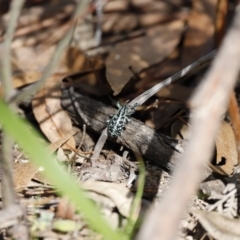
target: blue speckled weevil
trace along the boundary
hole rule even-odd
[[[108,116],[112,119],[109,119],[107,122],[107,129],[108,135],[114,138],[121,136],[122,133],[126,124],[130,122],[130,118],[133,113],[135,112],[135,108],[137,107],[137,104],[132,105],[134,106],[129,106],[128,104],[122,105],[118,102],[117,103],[118,111],[116,114],[110,115]]]

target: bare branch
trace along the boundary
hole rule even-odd
[[[236,14],[231,28],[226,36],[214,62],[212,67],[203,81],[197,89],[196,93],[190,101],[190,105],[194,110],[191,122],[192,128],[192,135],[186,151],[182,156],[169,190],[167,191],[164,199],[153,211],[149,212],[137,237],[138,240],[153,239],[158,239],[171,240],[176,238],[178,230],[179,223],[187,207],[190,197],[194,194],[201,179],[201,174],[209,160],[213,152],[214,142],[223,112],[225,111],[230,94],[237,80],[240,66],[240,47],[239,43],[240,35],[240,3],[236,9]]]

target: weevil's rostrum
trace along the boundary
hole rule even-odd
[[[109,116],[111,119],[110,118],[107,122],[107,127],[108,135],[114,138],[120,136],[121,136],[122,133],[126,124],[130,122],[130,118],[133,113],[135,112],[135,108],[137,107],[137,104],[130,106],[128,104],[122,105],[119,104],[121,103],[117,103],[118,111],[117,113]]]

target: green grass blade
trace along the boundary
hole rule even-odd
[[[145,168],[144,163],[142,157],[138,154],[135,153],[136,158],[138,159],[139,165],[139,174],[138,178],[137,191],[130,210],[128,221],[124,230],[124,233],[129,236],[133,236],[135,231],[139,224],[137,223],[139,222],[138,215],[138,210],[139,210],[141,206],[141,202],[143,194],[145,182]]]
[[[113,230],[102,216],[96,206],[93,202],[86,198],[83,190],[81,190],[76,181],[67,174],[63,167],[59,165],[56,161],[54,161],[50,154],[45,147],[35,140],[37,136],[38,138],[38,133],[34,130],[30,130],[30,129],[26,121],[25,121],[12,112],[2,100],[0,100],[0,122],[7,133],[18,142],[30,158],[32,162],[39,166],[43,166],[45,170],[44,172],[47,177],[56,187],[60,194],[67,196],[75,205],[83,215],[85,219],[89,224],[90,227],[103,235],[104,239],[118,240],[127,238],[121,233]]]

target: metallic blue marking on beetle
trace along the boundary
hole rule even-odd
[[[132,106],[126,105],[128,104],[122,105],[120,105],[119,101],[117,104],[118,110],[119,111],[115,114],[108,116],[112,119],[109,119],[107,122],[107,129],[108,135],[114,138],[121,136],[125,126],[130,120],[131,115],[135,112],[135,108],[137,107],[137,103]]]

